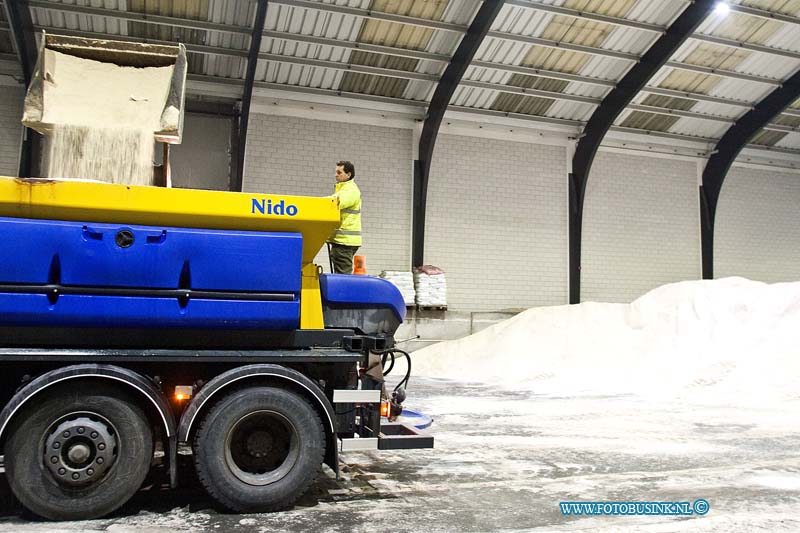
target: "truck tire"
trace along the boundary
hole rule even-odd
[[[92,391],[84,392],[65,387],[42,393],[30,400],[30,405],[15,418],[5,449],[6,474],[13,493],[26,508],[39,516],[53,520],[89,519],[103,516],[122,506],[139,488],[148,473],[153,454],[152,432],[146,416],[134,401],[109,386],[100,384],[87,387]]]
[[[319,473],[325,449],[325,435],[321,420],[315,410],[306,400],[294,393],[281,388],[261,386],[237,391],[224,398],[211,408],[201,425],[194,441],[194,458],[199,479],[210,495],[227,509],[238,512],[266,512],[287,509],[308,489]]]

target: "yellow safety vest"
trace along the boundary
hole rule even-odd
[[[353,179],[343,182],[336,182],[334,196],[339,199],[340,219],[340,226],[332,235],[329,241],[333,243],[350,246],[362,246],[361,227],[361,195],[360,190]]]

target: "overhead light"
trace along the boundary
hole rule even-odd
[[[729,14],[730,10],[730,6],[727,2],[721,1],[716,3],[714,10],[715,14],[723,17]]]

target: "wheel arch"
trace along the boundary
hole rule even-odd
[[[182,443],[190,442],[197,429],[200,420],[215,402],[233,390],[238,390],[248,385],[257,384],[277,385],[291,390],[307,400],[320,416],[326,431],[326,448],[324,462],[338,475],[338,448],[336,444],[336,436],[335,413],[330,402],[316,383],[298,371],[278,365],[270,364],[253,364],[234,368],[216,376],[202,387],[182,414],[178,427],[177,440]]]
[[[153,383],[140,374],[128,369],[114,365],[96,364],[79,364],[59,368],[49,371],[35,378],[18,390],[0,413],[0,446],[4,447],[7,439],[7,429],[19,413],[43,392],[73,380],[97,380],[121,384],[124,390],[131,392],[145,412],[150,417],[162,427],[169,448],[166,452],[169,463],[171,485],[176,487],[177,475],[176,460],[177,448],[176,443],[177,429],[171,408],[163,396]]]

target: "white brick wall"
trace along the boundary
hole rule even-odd
[[[695,162],[600,152],[595,159],[587,186],[583,217],[583,228],[581,301],[629,302],[653,288],[666,283],[690,279],[699,279],[701,275],[700,260],[699,207],[696,166]]]
[[[19,158],[23,128],[20,122],[22,115],[24,92],[22,88],[13,87],[0,85],[0,176],[17,176],[19,169]]]
[[[568,297],[568,245],[566,155],[563,147],[440,133],[436,146],[428,193],[425,262],[443,268],[447,274],[449,308],[457,310],[485,311],[567,303]],[[597,155],[587,187],[583,229],[582,300],[627,302],[662,284],[701,277],[697,171],[696,162],[602,151]],[[244,187],[246,191],[322,196],[332,192],[334,162],[349,158],[356,164],[357,181],[364,195],[364,245],[360,251],[367,257],[368,273],[376,275],[383,269],[404,270],[410,267],[412,129],[352,124],[295,117],[255,114],[251,116]],[[800,176],[733,167],[726,181],[717,215],[715,272],[717,276],[740,275],[767,281],[800,279],[800,225],[793,223],[800,200]],[[321,253],[315,261],[327,267],[327,254]]]
[[[428,191],[426,222],[425,262],[441,267],[446,272],[448,306],[455,309],[489,310],[559,304],[567,302],[567,268],[566,158],[564,147],[440,134],[436,144]]]
[[[412,185],[411,130],[262,114],[251,114],[248,133],[244,183],[244,191],[311,196],[325,196],[333,193],[335,162],[343,159],[353,161],[356,171],[356,181],[362,192],[362,219],[364,244],[358,251],[358,255],[365,255],[368,274],[378,275],[381,270],[408,270],[410,266],[411,190]],[[328,270],[328,259],[325,251],[314,261]]]
[[[765,282],[800,281],[800,225],[797,220],[800,203],[800,175],[733,167],[727,176],[722,188],[716,214],[715,231],[714,273],[716,278],[731,276],[741,276]]]

